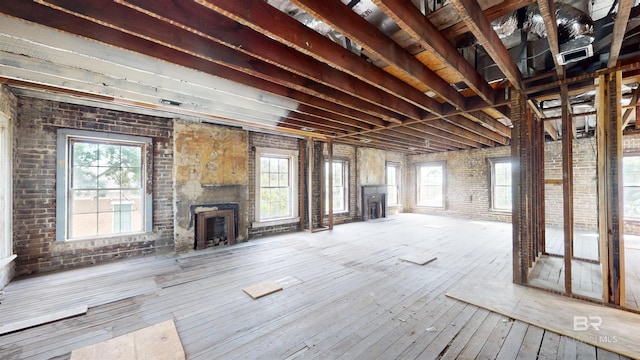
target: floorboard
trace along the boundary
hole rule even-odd
[[[609,352],[445,296],[458,283],[475,277],[511,282],[511,224],[415,214],[399,214],[389,217],[390,221],[344,224],[327,231],[312,234],[304,232],[268,237],[232,246],[213,248],[176,255],[123,260],[93,267],[15,280],[6,287],[0,306],[1,318],[25,319],[39,311],[55,311],[71,304],[87,304],[86,314],[0,335],[0,359],[67,359],[73,350],[98,343],[173,319],[188,359],[236,358],[305,359],[361,358],[402,359],[440,359],[511,358],[534,359],[542,355],[580,359],[612,356]],[[283,290],[255,300],[244,293],[242,288],[270,278],[282,286]],[[398,258],[409,253],[427,253],[438,258],[421,267]],[[540,271],[548,278],[554,278],[552,265]],[[593,286],[587,279],[579,278],[583,287]]]

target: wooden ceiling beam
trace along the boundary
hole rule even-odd
[[[509,145],[509,140],[508,138],[488,129],[480,124],[468,118],[461,115],[458,115],[449,117],[443,119],[471,132],[502,145]]]
[[[405,147],[405,151],[411,147],[414,148],[426,148],[437,151],[448,151],[457,149],[451,146],[446,146],[438,142],[433,142],[429,139],[414,137],[408,137],[406,134],[398,133],[392,130],[386,130],[382,132],[371,133],[366,136],[366,138],[382,141],[388,141],[396,145]]]
[[[464,78],[465,83],[489,104],[493,105],[495,101],[495,91],[479,73],[455,48],[421,12],[411,2],[396,0],[372,0],[374,4],[384,12],[427,51],[428,51],[441,62],[448,65],[450,69],[456,72],[460,77]]]
[[[547,33],[547,40],[552,55],[553,61],[555,65],[555,69],[559,79],[564,79],[564,66],[559,64],[559,45],[558,30],[555,7],[553,1],[554,0],[539,0],[537,1],[541,16],[543,19]]]
[[[487,127],[493,131],[506,137],[511,139],[511,128],[482,111],[472,111],[474,112],[464,113],[462,115],[472,120],[482,124]]]
[[[359,79],[399,97],[411,103],[435,114],[440,114],[441,104],[362,58],[344,48],[270,5],[262,0],[238,0],[234,1],[218,0],[195,0],[200,4],[212,10],[217,11],[242,24],[268,36],[301,52],[318,59]],[[154,0],[126,0],[141,6],[156,6]]]
[[[616,16],[612,34],[612,37],[608,62],[607,67],[611,69],[616,66],[624,38],[631,10],[634,4],[634,0],[618,0],[618,11]]]
[[[286,68],[277,62],[278,57],[267,62],[258,60],[245,52],[236,51],[231,44],[216,42],[210,37],[200,36],[184,28],[145,13],[140,13],[129,7],[114,3],[108,0],[98,0],[87,3],[80,3],[70,0],[40,0],[57,9],[100,24],[107,24],[114,29],[153,41],[159,44],[218,63],[225,66],[229,66],[258,77],[267,76],[267,79],[304,92],[311,91],[312,95],[355,107],[381,117],[377,125],[384,126],[384,121],[401,122],[393,109],[413,118],[419,117],[422,111],[414,106],[379,90],[354,78],[344,78],[332,79],[332,75],[338,76],[343,74],[319,62],[314,64],[312,59],[298,53],[289,53],[301,67],[297,69]],[[220,15],[214,19],[230,21],[217,30],[225,34],[238,32],[227,30],[238,28],[238,24]],[[268,52],[268,46],[265,50],[259,44],[261,39],[268,44],[269,39],[258,34],[248,34],[256,47]],[[252,47],[241,42],[234,48]],[[317,69],[302,64],[307,62],[318,67]],[[382,113],[373,111],[376,107],[381,107]],[[275,53],[289,48],[276,48]],[[305,58],[295,58],[296,54]],[[134,17],[138,21],[129,21]],[[275,46],[283,45],[274,42]]]
[[[470,147],[462,144],[457,144],[450,141],[445,140],[441,138],[426,132],[422,132],[411,128],[405,127],[400,127],[392,129],[387,129],[380,132],[385,135],[390,134],[395,134],[390,136],[395,136],[401,139],[403,138],[410,137],[416,138],[423,142],[428,141],[433,149],[434,145],[444,150],[452,150]]]
[[[494,21],[500,17],[511,13],[519,9],[536,2],[535,0],[507,0],[484,10],[484,14],[489,21]],[[469,31],[464,21],[459,21],[453,24],[446,24],[441,27],[441,33],[445,38],[450,40]]]
[[[395,71],[427,87],[458,108],[463,108],[465,104],[464,96],[399,45],[386,36],[379,30],[353,11],[339,0],[291,0],[291,2],[311,14],[317,19],[326,23],[339,32],[389,64],[393,67]]]
[[[411,130],[415,130],[428,135],[436,137],[436,140],[448,142],[453,146],[461,148],[479,148],[483,145],[479,143],[456,134],[453,134],[436,127],[425,124],[413,124],[409,126],[404,126],[403,129]]]
[[[539,121],[543,121],[544,130],[554,141],[558,141],[558,132],[551,122],[547,121],[544,121],[545,117],[546,117],[542,110],[533,100],[529,99],[527,103],[532,112],[535,114]]]
[[[522,83],[522,75],[516,64],[508,51],[493,29],[492,25],[483,12],[476,0],[451,0],[451,3],[455,8],[462,19],[475,37],[505,76],[510,82],[512,86],[519,90],[523,88]]]

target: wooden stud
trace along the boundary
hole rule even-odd
[[[329,165],[328,170],[329,171],[328,176],[328,210],[329,208],[328,215],[329,213],[328,220],[328,226],[329,230],[333,229],[334,222],[333,207],[333,147],[333,140],[327,141]],[[348,179],[345,179],[347,182],[348,184]]]
[[[572,149],[573,135],[573,123],[568,110],[568,87],[566,84],[561,86],[562,118],[562,157],[563,179],[563,206],[564,228],[564,237],[565,291],[566,295],[571,296],[572,292],[572,271],[571,267],[573,255],[573,153]]]

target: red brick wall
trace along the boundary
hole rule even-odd
[[[16,272],[20,275],[77,267],[131,256],[173,251],[173,178],[172,174],[173,160],[172,120],[92,107],[21,97],[18,102],[18,113],[14,135],[15,139],[13,180],[14,192],[14,248],[17,255]],[[57,129],[67,128],[150,137],[153,139],[153,232],[140,235],[73,241],[56,241],[56,141]]]

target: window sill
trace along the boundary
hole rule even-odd
[[[273,226],[284,225],[297,223],[301,222],[299,217],[294,217],[296,218],[290,218],[271,220],[255,222],[252,223],[252,228],[261,228]]]
[[[445,210],[445,207],[443,206],[438,206],[420,205],[416,205],[417,208],[430,209],[438,209]]]
[[[488,210],[492,213],[501,214],[512,214],[512,210],[511,209],[507,210],[497,209],[492,209]]]
[[[15,254],[10,256],[9,256],[5,258],[0,258],[0,268],[5,266],[10,263],[15,259],[16,259],[17,255]]]

